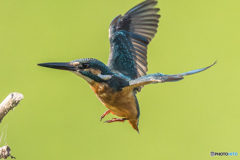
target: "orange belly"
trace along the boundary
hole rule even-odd
[[[99,99],[103,104],[105,106],[109,109],[116,115],[120,117],[124,117],[130,119],[137,119],[138,113],[136,106],[137,105],[136,102],[135,97],[132,91],[124,89],[121,91],[116,92],[107,85],[109,84],[103,83],[94,82],[90,84],[90,85],[92,89]]]

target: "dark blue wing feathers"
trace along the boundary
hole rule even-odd
[[[108,63],[109,68],[114,71],[117,71],[130,78],[132,78],[136,77],[135,66],[135,61],[131,60],[133,59],[133,55],[131,51],[132,49],[133,51],[133,46],[131,42],[130,43],[130,38],[124,33],[122,31],[118,31],[110,41],[111,45],[111,52],[113,53],[115,53],[110,55]],[[110,63],[110,67],[109,65]]]
[[[152,0],[147,0],[129,10],[124,16],[120,15],[113,19],[110,25],[109,30],[109,36],[111,48],[110,50],[110,54],[108,62],[108,66],[112,71],[119,72],[128,77],[132,79],[135,79],[142,76],[146,75],[147,71],[147,46],[152,39],[156,35],[160,15],[157,14],[160,8],[154,8],[158,1]]]
[[[178,74],[171,74],[167,75],[160,73],[151,74],[144,76],[141,77],[137,79],[129,81],[129,85],[125,87],[130,87],[131,89],[136,88],[140,86],[155,83],[173,82],[178,81],[184,79],[184,76],[195,74],[203,71],[211,67],[217,63],[218,62],[214,62],[213,64],[207,67],[199,69],[197,69],[182,73]]]
[[[148,44],[148,40],[145,38],[136,34],[132,33],[129,32],[124,30],[120,30],[119,32],[121,32],[125,34],[127,36],[129,36],[134,39],[144,42]]]

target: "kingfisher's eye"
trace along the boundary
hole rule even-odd
[[[86,69],[84,68],[89,68],[90,66],[90,64],[88,63],[83,63],[82,66],[82,68]]]

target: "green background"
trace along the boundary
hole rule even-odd
[[[167,74],[179,73],[208,66],[218,59],[217,64],[207,71],[188,77],[184,80],[174,83],[167,83],[147,86],[137,95],[139,100],[141,112],[139,128],[140,136],[127,122],[123,123],[104,124],[98,120],[106,109],[96,97],[86,82],[79,77],[69,72],[38,67],[36,63],[51,62],[66,62],[80,58],[96,58],[107,64],[109,51],[108,28],[112,19],[119,14],[123,14],[135,5],[141,2],[140,0],[93,0],[89,1],[73,0],[0,0],[0,73],[1,77],[0,86],[0,102],[11,92],[19,92],[23,94],[24,98],[16,109],[5,117],[0,125],[0,130],[8,124],[8,129],[3,132],[7,136],[6,140],[2,140],[1,145],[7,144],[11,147],[13,156],[20,160],[65,159],[102,159],[106,160],[159,159],[199,160],[206,159],[212,159],[209,152],[240,152],[240,110],[239,89],[240,31],[239,10],[240,0],[160,0],[157,6],[161,8],[161,17],[157,34],[149,46],[148,55],[149,73],[161,72]],[[111,119],[114,115],[110,115],[104,119]]]

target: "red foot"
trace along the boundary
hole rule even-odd
[[[117,122],[123,122],[128,119],[124,118],[113,118],[113,119],[105,121],[104,123],[108,123]]]
[[[108,110],[104,112],[102,116],[101,115],[100,120],[101,122],[103,118],[110,113],[112,112],[108,109]]]

